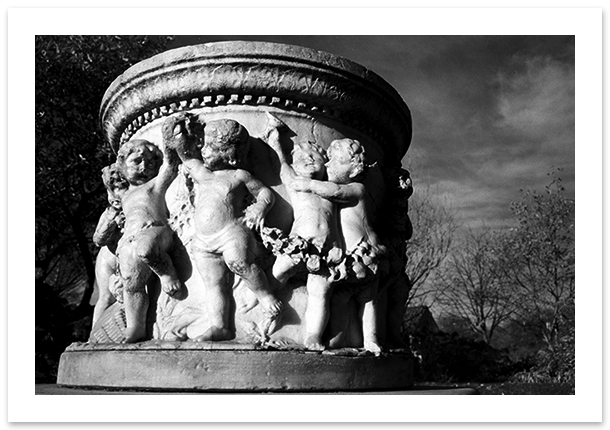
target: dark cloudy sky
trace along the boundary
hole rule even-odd
[[[563,169],[561,176],[570,195],[574,195],[575,128],[574,67],[574,36],[264,36],[253,36],[179,36],[171,47],[222,40],[263,40],[301,45],[343,56],[359,63],[379,74],[397,89],[412,111],[414,130],[413,142],[403,165],[411,171],[416,189],[430,187],[431,191],[450,202],[465,226],[478,227],[483,223],[496,229],[511,224],[509,203],[519,199],[521,187],[541,190],[549,181],[548,173],[555,168]]]

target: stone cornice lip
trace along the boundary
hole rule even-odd
[[[228,41],[188,46],[167,51],[140,62],[129,68],[110,85],[103,98],[100,110],[101,125],[107,140],[115,150],[122,141],[146,123],[177,110],[183,110],[206,106],[229,104],[273,105],[290,110],[298,110],[317,115],[326,115],[364,132],[389,150],[385,157],[400,160],[407,150],[411,140],[412,128],[410,111],[395,89],[374,72],[350,60],[325,52],[299,46],[266,42]]]

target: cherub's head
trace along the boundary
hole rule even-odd
[[[129,184],[119,171],[116,163],[110,164],[112,165],[107,166],[102,169],[102,180],[107,190],[108,200],[111,206],[115,207],[117,209],[121,209],[121,200],[123,195],[128,188]]]
[[[397,185],[396,183],[397,188],[405,198],[409,198],[413,193],[413,185],[410,173],[407,169],[400,168],[397,173]]]
[[[304,141],[295,144],[292,153],[292,167],[298,175],[310,178],[319,178],[323,176],[325,172],[325,163],[327,160],[324,149],[315,143],[308,141]]]
[[[204,144],[201,150],[202,158],[206,167],[212,171],[216,170],[233,169],[242,168],[245,164],[249,149],[249,135],[247,131],[239,122],[228,119],[222,119],[205,123],[204,130]]]
[[[159,148],[149,141],[142,139],[136,139],[126,142],[120,149],[117,156],[117,166],[120,172],[131,185],[141,185],[153,179],[158,173],[163,161],[163,154]]]
[[[329,160],[326,166],[329,181],[337,183],[347,183],[358,180],[360,176],[364,173],[365,165],[365,153],[364,148],[360,142],[356,140],[346,138],[332,141],[327,151]]]

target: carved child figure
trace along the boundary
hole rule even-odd
[[[353,294],[359,304],[359,310],[362,320],[364,348],[373,352],[381,352],[377,336],[377,321],[375,300],[379,281],[379,269],[380,259],[385,253],[385,248],[370,225],[366,209],[366,188],[359,180],[365,170],[364,149],[360,142],[350,139],[341,139],[331,142],[327,152],[329,160],[326,166],[329,181],[301,178],[293,183],[294,189],[316,195],[339,204],[339,218],[347,253],[346,262],[349,272],[347,282],[353,286],[334,295],[332,317],[330,324],[331,337],[330,346],[341,344],[349,320],[347,304]],[[361,284],[354,288],[353,284]]]
[[[101,248],[96,259],[95,272],[99,296],[94,309],[92,323],[93,327],[99,318],[116,300],[112,293],[110,288],[118,268],[118,261],[116,255],[117,245],[123,233],[125,218],[122,208],[121,198],[130,184],[122,177],[115,163],[102,169],[102,179],[107,191],[109,205],[101,216],[93,236],[94,243]]]
[[[257,298],[268,318],[272,321],[278,317],[283,305],[272,293],[265,274],[255,262],[257,244],[251,229],[261,227],[265,217],[274,202],[272,191],[242,168],[249,149],[249,135],[242,125],[232,120],[217,120],[203,124],[203,147],[199,146],[200,142],[196,128],[202,126],[192,115],[178,114],[167,119],[163,127],[163,134],[168,136],[169,145],[176,150],[186,169],[201,189],[195,207],[195,233],[191,249],[206,290],[206,304],[211,325],[209,329],[195,340],[200,341],[215,341],[231,339],[234,335],[231,331],[230,316],[233,275],[238,275]],[[254,203],[248,206],[247,199],[254,199]]]
[[[268,124],[265,136],[269,145],[276,153],[280,162],[280,177],[287,190],[294,213],[294,219],[290,234],[286,240],[301,244],[303,248],[297,257],[287,253],[280,253],[277,257],[272,270],[275,281],[282,287],[304,265],[308,272],[306,288],[309,296],[305,315],[306,324],[305,347],[312,350],[323,350],[322,336],[328,322],[330,301],[334,281],[337,275],[335,268],[343,258],[343,252],[337,224],[335,204],[328,199],[296,185],[300,181],[323,179],[325,172],[323,150],[316,145],[309,143],[295,144],[292,156],[292,165],[287,161],[280,143],[279,129],[285,126],[280,120],[268,113]]]
[[[167,220],[168,212],[165,200],[165,193],[177,174],[178,159],[174,151],[170,150],[165,142],[163,154],[153,143],[146,140],[135,139],[127,142],[120,148],[117,158],[117,166],[130,185],[122,199],[122,204],[125,215],[124,235],[119,242],[117,252],[119,262],[120,280],[122,284],[126,320],[125,343],[137,342],[146,336],[146,317],[149,301],[146,284],[152,272],[159,277],[162,291],[171,296],[179,292],[182,286],[182,282],[190,276],[190,264],[183,245],[176,234],[169,226]]]
[[[387,305],[385,327],[385,343],[391,347],[405,348],[407,345],[402,338],[402,329],[405,307],[411,287],[411,282],[405,271],[405,267],[407,263],[406,246],[407,240],[411,238],[413,229],[408,213],[408,199],[413,193],[413,187],[410,174],[407,170],[400,168],[387,169],[385,181],[387,186],[386,193],[386,201],[384,209],[384,217],[380,231],[380,235],[387,248],[388,263],[389,269],[387,275],[382,279],[380,288],[387,298]]]

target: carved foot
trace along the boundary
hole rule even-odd
[[[206,332],[192,340],[196,342],[207,341],[216,341],[229,340],[233,338],[231,331],[229,329],[217,327],[218,326],[211,326]]]
[[[282,302],[276,299],[272,296],[268,297],[270,298],[262,299],[259,301],[266,315],[265,319],[261,325],[261,337],[264,343],[266,342],[270,333],[274,331],[276,327],[276,323],[280,317],[283,307]]]
[[[364,340],[364,349],[367,351],[374,353],[375,355],[379,355],[382,351],[381,347],[377,342]]]
[[[283,306],[282,302],[271,295],[267,296],[268,297],[259,298],[259,302],[261,305],[266,315],[272,320],[277,319],[282,312]]]
[[[321,351],[325,350],[325,346],[322,344],[320,339],[318,336],[310,335],[308,335],[304,343],[306,348],[306,349],[314,351]]]

